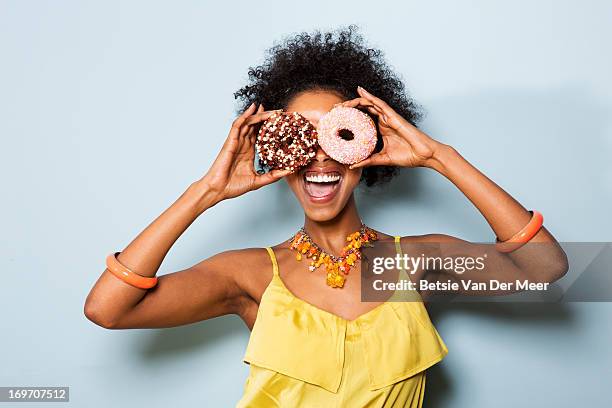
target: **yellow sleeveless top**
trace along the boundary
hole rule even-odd
[[[317,307],[295,296],[284,284],[280,277],[274,251],[267,247],[273,266],[273,277],[262,296],[256,318],[243,360],[250,365],[248,377],[244,385],[244,393],[236,407],[291,407],[421,407],[425,388],[425,370],[443,359],[449,351],[432,323],[421,300],[415,301],[396,301],[392,298],[353,320],[347,320]],[[395,237],[396,249],[401,254],[399,237]]]

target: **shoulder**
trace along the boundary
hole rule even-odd
[[[445,234],[435,233],[418,235],[406,236],[401,236],[401,243],[408,243],[406,244],[415,243],[431,243],[454,242],[459,242],[463,240],[453,236]]]
[[[430,233],[430,234],[402,236],[400,239],[400,247],[404,253],[416,252],[419,253],[432,255],[437,254],[439,255],[442,248],[448,247],[449,244],[454,244],[466,242],[458,238],[450,235],[437,233]]]
[[[403,236],[387,234],[377,230],[373,230],[377,233],[379,240],[394,241],[399,236],[401,244],[405,243],[409,244],[422,242],[423,243],[448,242],[454,242],[460,240],[460,239],[450,235],[435,233],[419,235],[413,235]]]
[[[228,250],[215,254],[205,261],[214,265],[222,266],[232,271],[238,272],[246,269],[255,270],[270,265],[270,257],[265,247],[260,248],[248,248]]]
[[[253,247],[255,248],[232,249],[221,252],[213,256],[205,261],[212,265],[214,270],[222,274],[237,288],[244,294],[245,304],[250,308],[257,305],[262,294],[272,278],[273,274],[273,268],[271,258],[265,247]]]
[[[285,263],[289,259],[295,257],[295,252],[291,249],[288,241],[284,241],[271,247],[274,255],[278,263]]]

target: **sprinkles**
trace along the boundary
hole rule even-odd
[[[339,106],[334,108],[321,118],[318,125],[318,142],[323,150],[333,159],[343,164],[353,164],[361,161],[369,156],[375,148],[377,140],[377,132],[376,127],[371,117],[365,113],[355,108]]]
[[[310,163],[316,155],[317,147],[317,132],[315,127],[305,118],[297,112],[290,113],[279,111],[270,116],[262,125],[259,130],[255,145],[256,151],[261,161],[272,169],[295,170]]]
[[[319,146],[334,160],[343,164],[354,164],[368,157],[374,151],[377,141],[377,132],[375,123],[370,116],[356,108],[337,106],[321,117],[317,128],[307,119],[297,112],[278,111],[268,118],[259,129],[255,144],[256,151],[262,163],[270,168],[294,171],[299,168],[308,165],[315,157]]]

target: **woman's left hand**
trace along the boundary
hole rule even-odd
[[[361,162],[353,164],[349,168],[355,168],[380,165],[387,166],[414,167],[431,167],[435,153],[441,144],[433,139],[410,123],[389,106],[385,101],[371,94],[359,86],[358,91],[360,97],[342,103],[338,105],[357,108],[363,108],[378,118],[378,130],[382,137],[384,146],[381,151],[373,154]]]

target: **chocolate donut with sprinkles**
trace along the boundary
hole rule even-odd
[[[305,118],[297,112],[290,112],[278,111],[268,118],[259,129],[255,145],[256,151],[262,163],[270,168],[294,171],[298,168],[308,164],[316,157],[317,146],[317,132],[315,127]]]

